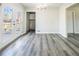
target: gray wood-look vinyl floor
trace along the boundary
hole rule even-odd
[[[3,56],[79,56],[79,35],[75,35],[75,37],[72,35],[71,35],[67,38],[65,38],[59,34],[36,34],[33,32],[29,32],[28,34],[20,38],[14,43],[13,43],[8,47],[2,51],[1,51],[0,55]]]

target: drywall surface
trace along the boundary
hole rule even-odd
[[[66,14],[66,9],[72,5],[74,4],[71,3],[67,3],[63,5],[62,5],[59,10],[59,32],[62,36],[67,37],[67,30],[66,23],[67,25],[66,19],[67,21]]]
[[[26,22],[25,15],[25,11],[24,7],[20,4],[12,3],[14,4],[10,3],[3,3],[0,7],[0,48],[4,47],[6,45],[12,41],[19,36],[25,33],[26,31]],[[8,25],[7,26],[7,24],[8,24]]]
[[[59,12],[58,8],[48,8],[50,7],[46,8],[47,9],[43,8],[45,9],[36,10],[36,33],[58,33],[59,28],[58,24],[59,25],[58,21],[59,23]]]
[[[70,10],[67,10],[67,33],[73,33],[73,24],[72,13],[74,11]]]

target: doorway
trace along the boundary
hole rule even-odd
[[[27,12],[27,16],[28,26],[28,31],[35,31],[35,22],[36,18],[35,20],[36,16],[36,13],[34,12]]]
[[[79,39],[79,3],[75,4],[74,5],[69,7],[68,9],[67,7],[67,31],[68,37],[75,37],[73,38]]]

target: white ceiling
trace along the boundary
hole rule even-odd
[[[47,6],[52,7],[60,7],[60,6],[64,4],[62,3],[23,3],[24,6],[29,8],[33,8],[37,6],[38,5],[43,4],[47,4]]]

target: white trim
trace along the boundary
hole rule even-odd
[[[60,32],[36,32],[36,34],[46,34],[44,33],[49,34],[53,34],[58,33]]]
[[[70,33],[74,33],[72,32],[67,32]],[[79,33],[79,32],[75,32],[75,33]]]

